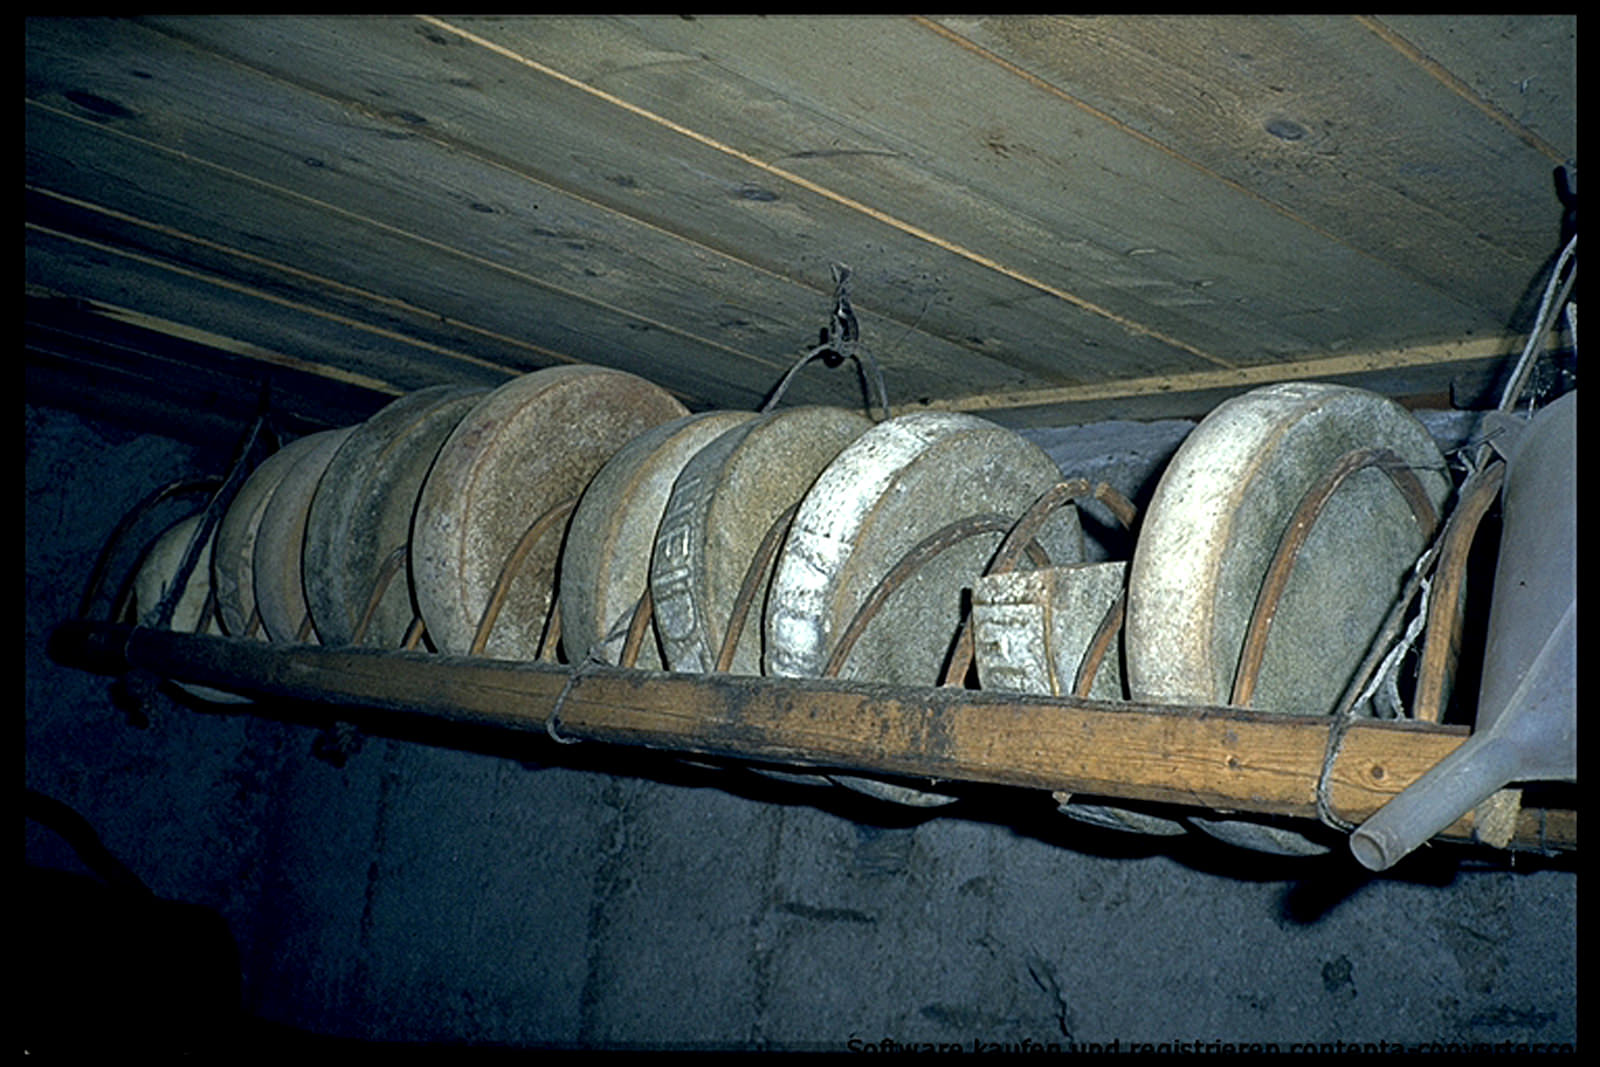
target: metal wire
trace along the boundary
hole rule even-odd
[[[177,480],[155,490],[133,507],[119,522],[103,546],[80,600],[78,618],[88,619],[98,598],[113,555],[134,525],[165,501],[185,494],[203,492],[214,493],[223,479],[211,478]],[[114,600],[112,619],[119,618],[125,609],[129,590],[123,589]]]
[[[1026,550],[1037,567],[1047,566],[1051,563],[1035,538],[1045,521],[1060,507],[1089,495],[1105,504],[1119,522],[1130,530],[1137,518],[1137,509],[1126,497],[1105,482],[1100,482],[1091,488],[1086,480],[1080,478],[1058,483],[1042,493],[1012,527],[984,571],[985,575],[1008,573],[1019,563],[1021,552]],[[963,616],[941,684],[946,687],[963,686],[974,655],[974,640],[970,614]]]
[[[1412,717],[1419,721],[1438,722],[1442,717],[1445,702],[1444,691],[1457,655],[1465,574],[1469,555],[1482,519],[1498,496],[1503,482],[1505,464],[1497,460],[1470,477],[1458,493],[1458,502],[1446,525],[1429,608],[1419,667]]]
[[[361,644],[380,604],[394,578],[403,567],[406,560],[408,546],[403,544],[396,547],[385,559],[380,568],[367,604],[350,638],[350,644]]]
[[[799,510],[802,501],[798,501],[787,509],[772,523],[748,566],[733,606],[714,669],[720,673],[730,669],[747,622],[748,615],[763,581],[772,569],[779,545],[786,536]]]
[[[942,527],[921,540],[896,563],[878,582],[860,606],[835,645],[822,673],[822,677],[837,677],[854,646],[888,598],[926,563],[948,549],[970,538],[987,534],[1003,534],[1014,526],[1014,521],[1005,516],[993,513],[967,517]]]
[[[1316,791],[1316,801],[1319,818],[1328,826],[1347,832],[1354,830],[1356,825],[1340,818],[1333,809],[1330,795],[1332,770],[1349,729],[1357,717],[1357,711],[1374,690],[1381,676],[1377,673],[1393,653],[1396,639],[1412,603],[1427,582],[1442,546],[1443,533],[1421,555],[1413,568],[1411,576],[1346,689],[1345,695],[1333,714]]]
[[[817,358],[822,358],[828,366],[835,366],[847,359],[854,360],[866,386],[869,364],[884,419],[892,417],[881,367],[873,354],[860,343],[859,325],[849,298],[850,267],[836,263],[832,267],[835,282],[834,303],[828,326],[823,329],[819,343],[806,351],[786,373],[760,409],[761,414],[774,408],[799,370]]]
[[[1575,263],[1572,271],[1562,283],[1562,274],[1567,262],[1575,256],[1578,237],[1574,234],[1559,256],[1545,289],[1539,310],[1521,356],[1502,396],[1498,411],[1512,411],[1520,399],[1538,353],[1557,315],[1565,304],[1576,280],[1577,272]],[[1552,301],[1552,295],[1556,290],[1560,283],[1560,296]]]
[[[247,476],[256,444],[266,424],[266,417],[260,416],[254,422],[229,474],[208,502],[200,522],[192,534],[169,588],[153,612],[142,621],[158,628],[166,628],[205,547]]]
[[[477,655],[483,652],[514,578],[528,552],[551,529],[559,529],[559,525],[577,505],[577,499],[573,498],[553,506],[538,516],[523,534],[503,565],[482,613],[469,654]]]
[[[1379,449],[1355,449],[1340,457],[1305,493],[1283,534],[1260,589],[1241,651],[1229,704],[1247,707],[1253,696],[1271,625],[1300,551],[1322,511],[1345,480],[1357,472],[1374,466],[1383,471],[1404,496],[1425,542],[1433,536],[1439,518],[1420,481],[1394,451]]]

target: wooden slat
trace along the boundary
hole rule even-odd
[[[621,24],[601,35],[588,33],[598,24],[589,20],[544,21],[530,30],[521,24],[471,23],[477,30],[449,21],[429,18],[430,24],[527,68],[575,88],[627,114],[755,169],[782,187],[796,188],[948,255],[1017,282],[1085,316],[1173,350],[1219,366],[1232,363],[1142,316],[1131,316],[1021,265],[1055,242],[1058,236],[1002,211],[964,185],[945,181],[916,164],[902,171],[910,154],[884,146],[842,150],[785,150],[784,145],[859,143],[877,133],[827,120],[790,102],[790,94],[805,94],[812,88],[785,68],[777,69],[782,89],[741,76],[730,76],[725,62],[706,63],[687,53],[674,61],[628,62],[640,45]],[[826,165],[821,180],[808,176],[819,160],[848,160],[882,170],[847,192],[843,185],[862,178]],[[593,83],[621,69],[632,91],[625,95]],[[691,81],[662,90],[647,81],[634,88],[633,74],[654,80],[659,74]],[[577,50],[560,30],[575,28],[601,39]],[[677,107],[665,110],[638,104],[631,95],[670,101]],[[600,60],[599,75],[576,76],[569,71]],[[743,34],[726,59],[740,59],[751,41]],[[1055,357],[1074,376],[1073,352]],[[644,25],[647,31],[662,24],[653,19]],[[1002,245],[1008,254],[993,254]]]
[[[913,207],[932,229],[973,247],[1006,250],[995,258],[1029,264],[1045,279],[1072,278],[1071,287],[1110,309],[1138,309],[1126,316],[1210,350],[1228,363],[1260,361],[1282,351],[1305,354],[1309,335],[1329,345],[1365,335],[1374,346],[1388,339],[1437,339],[1492,322],[1459,300],[1453,286],[1421,285],[1382,256],[1366,255],[1140,140],[908,20],[651,18],[632,22],[636,34],[658,48],[707,62],[630,64],[629,36],[586,20],[558,20],[554,25],[484,22],[482,32],[561,68],[591,69],[606,89],[676,104],[669,116],[762,155],[825,145],[821,138],[797,139],[825,118],[863,144],[890,152],[810,156],[793,166],[868,202]],[[779,98],[770,102],[736,82],[718,88],[713,78],[726,70]],[[1096,79],[1118,77],[1103,61],[1078,67]]]
[[[1095,316],[1079,314],[1064,320],[1059,307],[1037,290],[958,256],[938,256],[936,247],[830,199],[776,185],[770,173],[484,49],[440,44],[419,52],[416,33],[382,22],[359,33],[360,52],[378,65],[406,71],[406,80],[384,85],[389,98],[470,145],[489,145],[544,180],[671,228],[686,238],[789,274],[815,274],[828,260],[844,260],[857,269],[857,307],[909,325],[943,315],[945,340],[963,347],[958,362],[930,361],[915,336],[894,350],[889,369],[908,362],[905,373],[981,374],[1000,360],[1055,381],[1101,376],[1121,358],[1143,366],[1173,366],[1172,346]],[[324,92],[343,73],[326,55],[346,50],[308,37],[309,30],[268,20],[248,20],[224,33],[209,19],[199,24],[181,23],[176,29],[191,35],[205,34],[208,46],[268,59],[285,79],[319,79]],[[466,88],[496,83],[516,86],[488,107],[481,92]],[[915,288],[873,288],[873,278],[927,280]],[[1038,229],[1034,248],[1058,242],[1058,236]],[[1178,351],[1179,366],[1207,363]],[[318,20],[313,30],[332,34],[337,25]],[[968,195],[963,201],[982,211],[982,204]],[[1006,375],[1027,385],[1028,374]]]
[[[231,277],[181,266],[92,240],[31,225],[26,228],[25,277],[29,285],[51,288],[62,278],[74,279],[73,288],[56,295],[124,308],[145,316],[149,307],[162,308],[162,318],[188,329],[228,337],[239,344],[236,352],[278,353],[294,361],[329,364],[326,376],[360,384],[391,397],[443,380],[498,385],[508,380],[506,373],[448,357],[452,354],[402,333],[237,282]],[[340,358],[330,361],[327,352],[339,352]]]
[[[805,680],[686,675],[592,666],[576,676],[552,665],[356,650],[271,646],[256,642],[93,624],[67,624],[52,638],[56,656],[79,667],[114,671],[129,664],[186,682],[333,704],[423,714],[455,721],[522,731],[558,730],[561,736],[757,760],[956,781],[966,781],[1305,817],[1315,816],[1315,791],[1327,737],[1328,719],[1213,708],[1182,709],[940,689],[925,690]],[[1352,822],[1366,818],[1464,741],[1464,728],[1365,721],[1351,728],[1330,779],[1334,809]],[[1575,819],[1545,821],[1545,843],[1575,844]],[[1443,836],[1471,837],[1469,815],[1452,826]],[[1526,830],[1539,833],[1538,813],[1527,812]]]
[[[164,308],[174,321],[298,359],[317,361],[331,348],[351,355],[329,375],[363,383],[378,392],[395,396],[418,386],[404,374],[410,347],[326,317],[296,315],[290,306],[279,301],[264,307],[257,295],[228,284],[229,279],[167,269],[150,262],[141,263],[109,247],[31,226],[25,230],[25,279],[29,285],[48,289],[63,276],[80,280],[70,292],[54,291],[56,295],[138,310],[152,305]]]
[[[239,60],[238,76],[257,71],[313,97],[306,105],[335,103],[347,112],[345,122],[401,145],[426,144],[509,174],[541,199],[559,192],[579,213],[592,241],[617,250],[598,259],[606,272],[624,271],[632,256],[656,282],[639,286],[641,299],[657,296],[689,309],[733,307],[731,318],[755,320],[760,352],[776,352],[780,359],[814,337],[829,308],[832,260],[862,266],[865,247],[880,248],[878,226],[862,237],[859,220],[849,220],[856,233],[790,197],[774,201],[752,186],[750,170],[703,151],[681,160],[656,131],[618,123],[615,110],[547,80],[513,68],[481,49],[444,48],[419,35],[415,19],[159,20],[160,27],[194,45]],[[890,377],[928,384],[936,392],[1030,381],[1029,376],[970,346],[918,333],[917,319],[934,295],[929,288],[892,292],[889,304],[859,273],[855,297]],[[569,255],[564,271],[575,271],[591,257]],[[426,181],[428,170],[414,166],[413,181]],[[673,311],[664,306],[652,316],[669,321]],[[758,328],[772,322],[784,324],[781,333]],[[350,55],[362,56],[362,69],[351,69]],[[515,216],[516,205],[491,201]],[[538,227],[538,215],[520,221]]]
[[[279,315],[304,322],[319,319],[384,343],[389,374],[408,382],[469,381],[492,385],[541,366],[577,362],[565,352],[596,348],[613,353],[599,315],[592,313],[544,323],[544,333],[564,349],[554,349],[444,316],[409,299],[418,287],[407,280],[397,286],[407,297],[390,297],[296,266],[145,219],[30,186],[28,196],[30,228],[116,256],[123,270],[144,270],[154,278],[174,274],[257,300],[264,316],[254,326],[261,346],[282,344],[271,335],[280,329]],[[669,337],[657,340],[648,356],[619,352],[611,362],[696,398],[713,394],[737,396],[741,383],[717,375],[718,365],[703,357],[700,349]],[[340,362],[355,364],[363,357],[329,330],[303,348],[336,371]],[[458,279],[446,279],[429,290],[434,295],[453,289],[464,303],[481,301],[495,289],[485,284],[474,293]],[[758,404],[778,369],[745,381],[744,402]],[[73,294],[87,297],[104,279],[78,279]],[[513,300],[520,318],[535,313],[522,298]],[[508,301],[526,295],[503,283],[500,292]],[[308,252],[299,251],[296,262],[306,264]]]
[[[558,352],[567,342],[583,356],[642,372],[682,366],[714,381],[744,382],[746,399],[761,397],[787,366],[786,351],[754,356],[728,344],[754,319],[769,336],[780,324],[747,286],[737,305],[689,297],[694,285],[656,270],[662,238],[600,226],[551,191],[411,136],[399,139],[383,122],[353,122],[349,112],[225,62],[205,59],[158,34],[119,24],[110,40],[94,42],[102,63],[85,65],[66,45],[34,48],[35,88],[60,106],[36,101],[29,114],[29,175],[52,192],[83,198],[275,260],[369,286],[450,323],[484,322],[491,335],[548,339]],[[128,118],[86,115],[61,96],[77,83],[124,102]],[[827,314],[827,296],[804,292],[811,300],[803,327],[791,326],[786,345],[796,352]],[[687,309],[688,343],[668,328],[649,312]],[[484,351],[514,367],[530,355],[502,342],[484,344]],[[141,62],[160,68],[179,88],[138,77]],[[795,396],[821,401],[839,394],[800,382]]]
[[[90,125],[87,130],[54,131],[54,121],[83,125],[83,120],[36,105],[30,142],[30,217],[43,218],[79,211],[79,224],[50,223],[84,236],[120,228],[124,245],[150,253],[169,247],[168,257],[180,262],[209,261],[216,272],[278,285],[291,275],[302,298],[378,321],[397,320],[420,338],[430,337],[512,374],[559,362],[578,362],[569,352],[604,354],[625,369],[656,374],[682,390],[698,374],[702,388],[744,383],[750,399],[758,399],[788,364],[778,359],[759,359],[587,294],[578,294],[541,276],[459,249],[225,169],[199,167],[191,153],[178,154]],[[653,330],[668,337],[651,341],[646,354],[636,338]],[[120,180],[133,172],[147,179],[135,187]],[[173,200],[172,189],[186,189],[199,195]]]
[[[941,25],[1149,137],[1192,165],[1219,174],[1428,286],[1480,309],[1478,323],[1504,323],[1555,241],[1554,223],[1560,216],[1549,183],[1549,160],[1359,22],[1343,16],[1265,18],[1253,16],[1057,18],[1030,17],[941,19]],[[1373,348],[1397,337],[1398,318],[1415,296],[1397,300],[1352,300],[1351,306],[1375,317],[1369,328],[1348,335],[1355,344]]]
[[[223,454],[236,447],[256,418],[268,410],[278,431],[297,435],[361,422],[393,399],[393,393],[345,376],[335,368],[122,308],[30,290],[25,307],[25,389],[28,402],[66,409],[216,449]]]
[[[1404,16],[1364,17],[1363,24],[1490,117],[1556,164],[1577,160],[1577,18],[1571,14],[1507,14],[1503,15]]]
[[[1555,233],[1548,150],[1564,151],[1567,20],[1509,17],[1480,20],[1367,19],[475,19],[255,18],[34,19],[27,22],[28,185],[81,208],[79,238],[117,231],[111,246],[174,265],[253,275],[259,289],[384,329],[403,322],[426,343],[509,366],[539,365],[539,355],[626,366],[711,406],[747,407],[813,337],[828,307],[830,261],[856,268],[855,303],[899,404],[1162,379],[1359,352],[1411,350],[1496,336],[1515,315]],[[818,372],[796,381],[795,402],[854,403],[858,383]],[[237,329],[215,317],[244,310],[226,301],[204,308],[206,327],[272,348],[260,311]],[[359,346],[322,357],[349,370],[378,350]],[[1497,82],[1528,64],[1511,97]]]
[[[1496,380],[1517,354],[1511,339],[1486,339],[1379,352],[1365,352],[1285,363],[1172,376],[1124,379],[1099,385],[1036,390],[1007,394],[987,394],[929,403],[928,408],[977,412],[1013,425],[1044,426],[1106,418],[1131,418],[1137,409],[1144,417],[1199,416],[1229,397],[1274,382],[1300,380],[1337,381],[1401,398],[1426,393],[1457,376],[1476,384],[1482,379]],[[1439,392],[1438,407],[1453,407],[1448,388]],[[1483,390],[1474,384],[1471,399]]]
[[[123,258],[129,263],[200,280],[274,304],[361,329],[445,362],[455,362],[505,378],[555,362],[574,362],[557,352],[480,331],[467,345],[452,323],[413,305],[308,270],[201,237],[171,226],[30,186],[25,188],[28,229]],[[500,341],[509,354],[520,358],[502,361],[485,358],[474,351],[489,340]]]

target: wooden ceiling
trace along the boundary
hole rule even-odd
[[[135,395],[183,411],[257,402],[262,391],[315,422],[353,421],[403,392],[446,381],[496,384],[539,367],[578,362],[623,367],[664,385],[695,409],[757,407],[829,320],[835,262],[849,265],[852,302],[897,411],[932,405],[977,411],[1015,424],[1200,413],[1230,391],[1287,378],[1336,378],[1410,398],[1480,390],[1518,344],[1561,236],[1554,168],[1576,168],[1575,17],[413,17],[188,17],[26,20],[26,274],[29,389]],[[819,363],[798,374],[787,401],[858,404],[861,379]]]

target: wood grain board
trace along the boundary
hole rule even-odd
[[[130,665],[180,680],[242,692],[489,727],[710,755],[1057,791],[1312,818],[1329,725],[1327,719],[1217,708],[1171,707],[814,680],[661,673],[592,665],[578,675],[554,665],[371,650],[284,646],[105,624],[71,623],[58,628],[52,644],[63,661],[89,670],[122,671]],[[1464,727],[1366,721],[1351,726],[1329,776],[1333,810],[1352,822],[1368,817],[1466,739]],[[1515,837],[1519,846],[1576,848],[1576,811],[1523,810]],[[1471,840],[1474,819],[1468,814],[1440,836]]]
[[[629,99],[681,102],[672,117],[737,147],[758,137],[750,151],[859,202],[886,201],[916,209],[904,221],[951,245],[997,260],[1041,292],[1095,317],[1110,319],[1204,361],[1226,366],[1262,358],[1259,348],[1304,346],[1304,338],[1252,312],[1249,301],[1282,286],[1279,272],[1299,264],[1307,290],[1356,273],[1335,255],[1306,255],[1298,224],[1190,168],[1172,167],[1163,152],[1056,98],[1005,69],[907,20],[769,19],[639,20],[637,32],[680,49],[707,48],[716,61],[622,66],[611,34],[592,51],[558,33],[568,22],[482,26],[485,36],[518,52],[573,66],[592,53],[624,74],[599,70],[587,77]],[[1255,264],[1252,278],[1223,269],[1215,235],[1229,227],[1250,231],[1274,258]],[[1178,326],[1231,303],[1244,306],[1205,323],[1206,333],[1190,339]],[[1399,280],[1356,275],[1351,304],[1371,291]],[[814,145],[866,144],[872,152],[815,151]],[[699,75],[687,86],[652,84]],[[762,121],[748,118],[753,102]]]
[[[897,408],[935,405],[1087,418],[1095,395],[1158,397],[1224,388],[1207,376],[1235,371],[1270,381],[1303,375],[1323,360],[1363,356],[1353,380],[1382,387],[1391,366],[1408,370],[1407,388],[1444,393],[1452,376],[1514,346],[1560,233],[1552,168],[1576,157],[1575,20],[1569,16],[1393,17],[205,17],[26,20],[25,110],[28,283],[42,291],[101,302],[407,390],[450,381],[489,384],[560,362],[611,365],[659,382],[694,408],[754,408],[827,322],[835,261],[852,266],[852,299]],[[801,374],[789,402],[857,405],[863,390],[852,369]]]
[[[1197,173],[1240,187],[1328,243],[1335,241],[1455,300],[1481,301],[1508,314],[1520,288],[1506,278],[1508,258],[1530,277],[1539,257],[1527,255],[1555,218],[1548,210],[1548,163],[1503,129],[1489,129],[1471,101],[1445,88],[1429,72],[1359,20],[1240,17],[1199,20],[1179,18],[941,21],[948,31],[969,30],[979,43],[1124,123]],[[1462,167],[1494,167],[1501,180],[1463,181]],[[1480,226],[1487,214],[1503,214],[1498,234]],[[1395,218],[1411,220],[1397,231]]]

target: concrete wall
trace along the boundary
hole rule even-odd
[[[423,729],[376,737],[327,728],[314,708],[274,707],[257,714],[185,704],[148,679],[113,680],[56,666],[43,650],[49,629],[74,613],[94,558],[119,518],[151,489],[183,474],[223,472],[228,455],[30,405],[26,411],[26,868],[23,1029],[31,1049],[94,1038],[161,1047],[305,1045],[347,1040],[519,1046],[716,1047],[847,1050],[855,1044],[1141,1042],[1575,1042],[1576,864],[1431,847],[1382,877],[1367,877],[1343,854],[1294,861],[1235,850],[1211,840],[1133,838],[1066,821],[1044,795],[981,790],[934,814],[878,806],[849,794],[687,766],[643,753]],[[1123,424],[1040,438],[1076,474],[1105,469],[1137,500],[1188,424]],[[142,896],[92,844],[95,839],[158,899]]]

